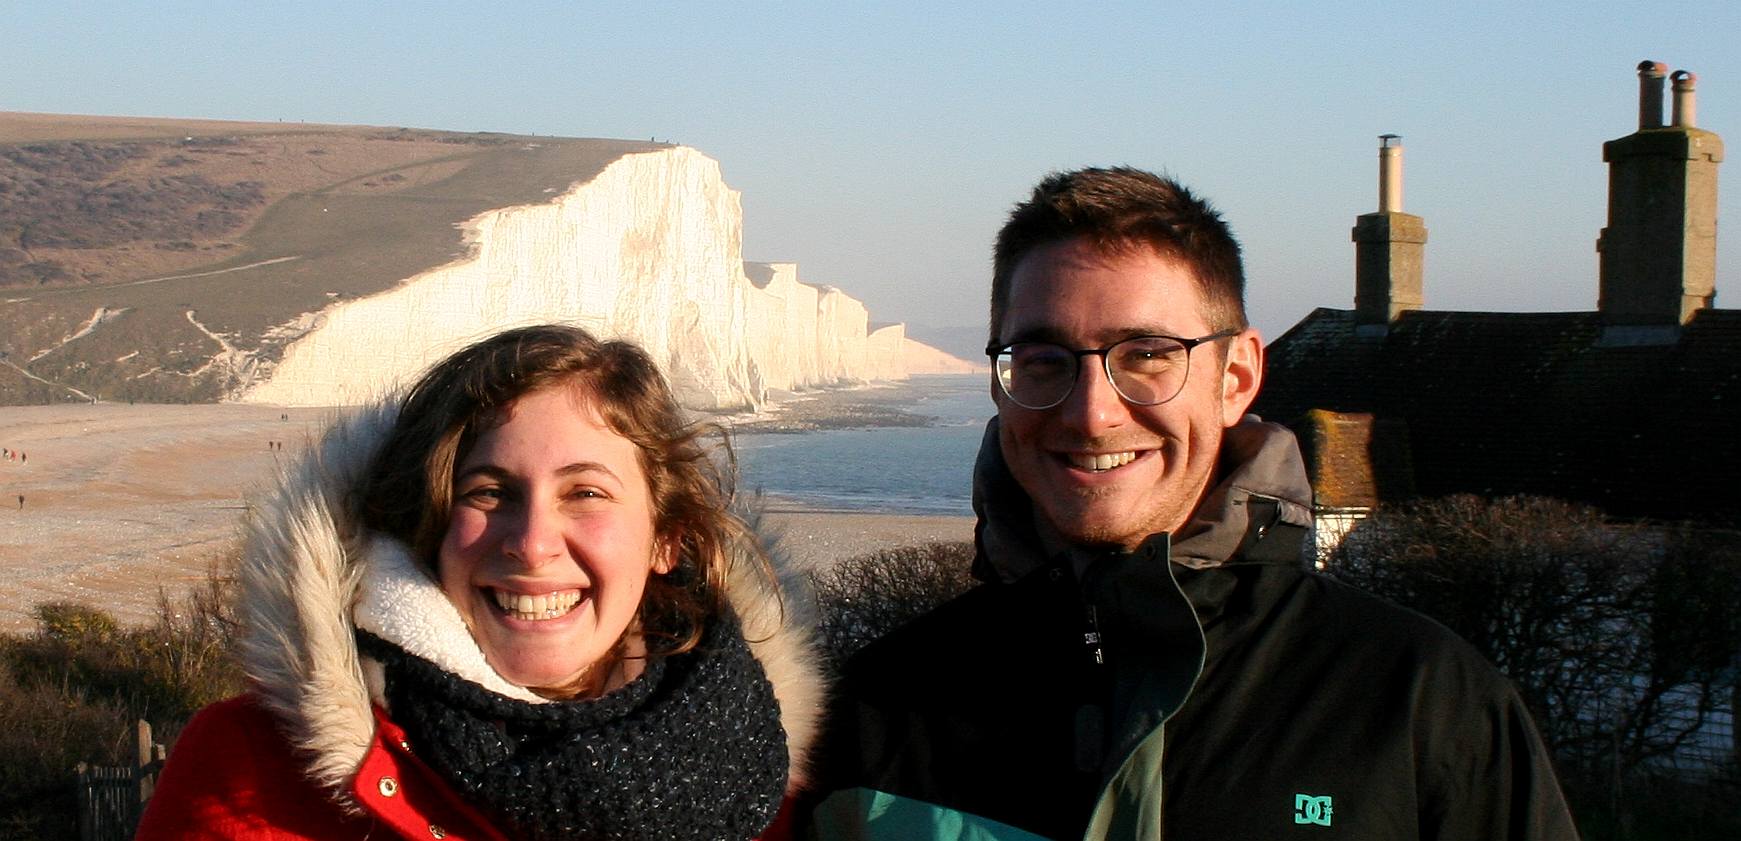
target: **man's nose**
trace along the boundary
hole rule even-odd
[[[1097,355],[1080,357],[1075,385],[1058,408],[1060,418],[1067,427],[1086,435],[1092,435],[1121,425],[1128,417],[1128,406],[1109,380],[1102,358]]]

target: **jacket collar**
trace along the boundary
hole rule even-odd
[[[1196,569],[1218,566],[1235,559],[1259,562],[1298,562],[1306,531],[1311,526],[1311,489],[1294,435],[1284,427],[1250,415],[1224,433],[1217,480],[1189,523],[1171,541],[1170,560]],[[998,419],[992,418],[987,425],[974,470],[973,507],[977,517],[975,575],[982,580],[1015,581],[1059,558],[1048,556],[1029,494],[1012,477],[1000,451]],[[1075,568],[1083,569],[1086,549],[1070,548]]]

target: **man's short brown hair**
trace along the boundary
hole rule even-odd
[[[1037,185],[1029,198],[1015,207],[996,238],[991,306],[990,339],[997,344],[1009,296],[1012,276],[1019,262],[1036,248],[1081,236],[1105,254],[1116,254],[1135,247],[1146,247],[1189,268],[1205,303],[1202,315],[1214,330],[1245,328],[1244,279],[1239,245],[1217,210],[1174,180],[1129,167],[1083,169],[1049,175]]]

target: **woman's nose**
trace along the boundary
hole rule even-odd
[[[563,544],[558,514],[542,506],[528,505],[520,510],[510,527],[510,533],[505,537],[503,547],[506,554],[523,564],[536,567],[559,556]]]

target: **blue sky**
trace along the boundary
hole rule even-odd
[[[866,301],[875,320],[935,325],[983,324],[991,239],[1006,210],[1047,170],[1121,163],[1169,172],[1211,198],[1226,214],[1245,245],[1252,319],[1272,339],[1316,306],[1351,307],[1354,216],[1376,209],[1376,135],[1403,134],[1407,161],[1405,209],[1427,218],[1426,305],[1441,310],[1581,310],[1596,306],[1596,237],[1605,220],[1606,176],[1599,146],[1636,128],[1636,63],[1649,57],[1699,74],[1699,124],[1741,145],[1741,2],[1341,4],[1320,11],[1304,3],[895,4],[639,3],[478,4],[0,2],[0,110],[346,123],[674,140],[709,153],[744,197],[746,259],[797,261],[806,282],[837,285]],[[1719,237],[1718,305],[1741,302],[1741,240],[1730,225]],[[1741,176],[1729,172],[1719,217],[1741,219]]]

